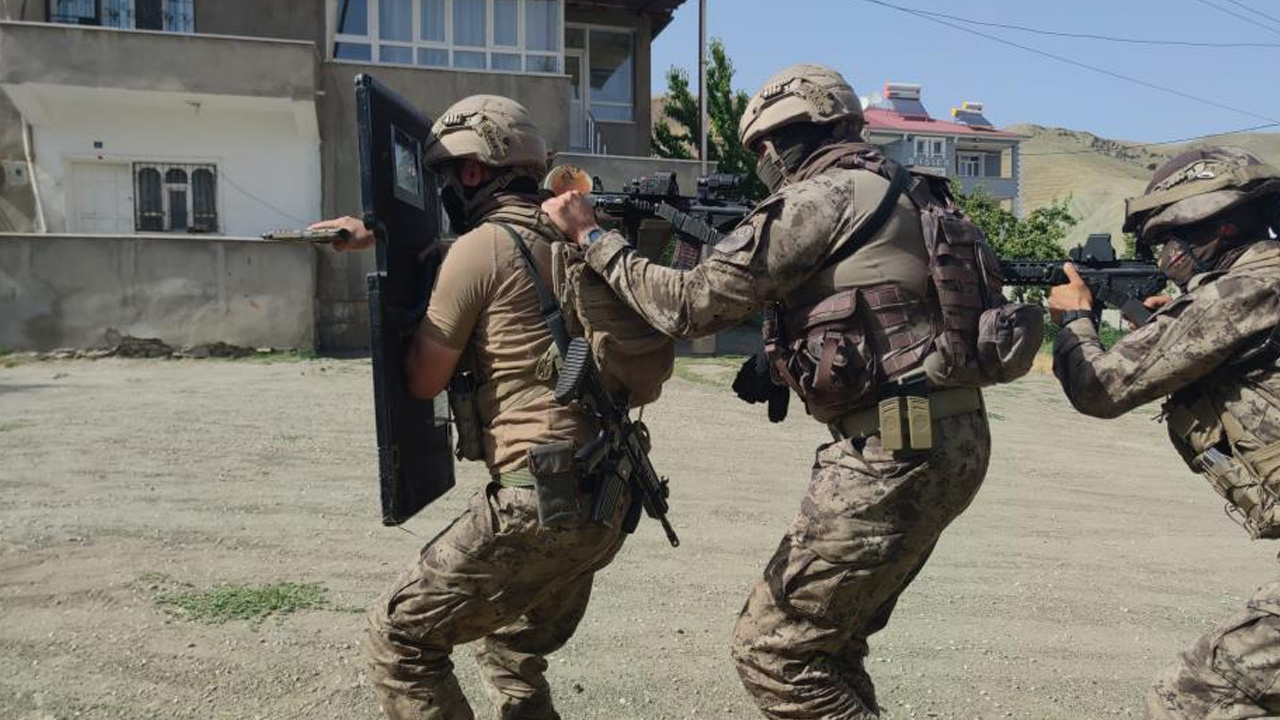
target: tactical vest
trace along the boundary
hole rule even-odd
[[[1249,392],[1259,394],[1270,408],[1280,408],[1276,361],[1280,356],[1280,325],[1268,336],[1204,378],[1170,396],[1163,405],[1163,413],[1171,441],[1191,470],[1204,476],[1226,503],[1226,511],[1245,528],[1252,538],[1280,538],[1280,437],[1259,437],[1257,419],[1236,417],[1225,400],[1239,395],[1242,384],[1247,382]],[[1191,290],[1213,282],[1231,270],[1262,270],[1280,274],[1280,242],[1263,242],[1246,254],[1230,270],[1203,274],[1192,280]],[[1180,307],[1194,301],[1184,294],[1161,313],[1178,312]]]
[[[832,245],[835,249],[806,286],[765,312],[764,340],[775,379],[795,389],[814,418],[826,422],[873,404],[885,394],[885,386],[911,378],[925,379],[932,388],[965,388],[1010,381],[1028,372],[1043,339],[1043,312],[1039,307],[1007,302],[1003,296],[999,262],[980,230],[956,208],[945,179],[909,172],[884,157],[874,145],[841,143],[819,151],[801,170],[801,180],[836,169],[864,170],[871,175],[855,177],[854,195],[860,201],[849,231]],[[871,174],[889,181],[887,188]]]
[[[627,397],[632,408],[653,402],[660,396],[662,384],[670,378],[674,368],[675,344],[670,338],[655,330],[619,298],[603,279],[589,269],[579,248],[565,240],[536,205],[514,203],[501,206],[484,216],[484,223],[495,223],[529,231],[534,237],[525,239],[552,243],[552,286],[570,336],[587,338],[606,386],[617,397]],[[467,351],[450,386],[449,396],[458,432],[457,453],[460,459],[479,459],[483,457],[480,435],[482,424],[476,403],[477,390],[486,381],[466,365]],[[554,383],[558,356],[554,345],[532,370],[549,391]]]

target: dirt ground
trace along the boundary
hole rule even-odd
[[[368,361],[323,359],[291,362],[163,361],[32,362],[0,370],[0,719],[67,718],[373,718],[377,715],[359,656],[366,606],[460,508],[485,477],[479,466],[462,467],[460,487],[401,529],[379,526]],[[871,668],[888,718],[1098,718],[1141,715],[1141,696],[1151,677],[1203,630],[1276,575],[1271,545],[1251,542],[1226,516],[1212,491],[1176,461],[1151,408],[1110,423],[1073,415],[1051,378],[1041,375],[988,393],[996,447],[987,484],[970,510],[951,528],[886,630],[873,640]],[[732,621],[799,503],[823,428],[802,416],[770,427],[760,406],[744,406],[725,388],[726,362],[684,361],[661,401],[646,413],[656,442],[655,465],[673,478],[672,514],[685,545],[669,549],[655,523],[645,523],[599,580],[591,609],[573,641],[552,659],[551,681],[565,718],[756,718],[727,657]],[[155,599],[176,587],[283,581],[324,584],[330,605],[255,622],[202,623],[172,616]],[[468,651],[458,653],[459,674],[484,718],[486,707]]]

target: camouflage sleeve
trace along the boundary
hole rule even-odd
[[[1175,392],[1201,378],[1248,347],[1260,333],[1269,332],[1280,320],[1280,298],[1274,286],[1255,277],[1229,275],[1180,297],[1145,326],[1125,336],[1110,349],[1105,351],[1092,324],[1081,318],[1060,330],[1054,345],[1054,371],[1073,406],[1082,413],[1101,418],[1116,418],[1132,409]]]
[[[705,260],[691,270],[676,270],[648,260],[634,250],[620,233],[610,233],[587,249],[586,260],[630,307],[661,332],[678,339],[709,335],[733,326],[771,302],[785,296],[817,270],[837,235],[843,204],[850,201],[850,189],[831,185],[829,180],[817,178],[787,189],[760,204],[734,231],[723,238]]]

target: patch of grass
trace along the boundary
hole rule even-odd
[[[315,583],[300,584],[288,582],[283,582],[262,586],[227,584],[205,590],[167,594],[156,597],[156,602],[174,614],[188,619],[218,624],[231,620],[247,620],[259,622],[271,615],[292,613],[297,610],[323,608],[327,606],[326,592],[322,585]]]
[[[12,421],[13,422],[0,423],[0,432],[4,432],[26,428],[34,425],[29,421],[22,420]]]
[[[1005,416],[999,413],[988,411],[987,416],[990,420],[1002,421],[1006,419]]]
[[[726,355],[724,356],[692,357],[682,357],[676,358],[673,374],[677,377],[692,383],[715,387],[730,387],[737,370],[746,360],[744,356]]]
[[[1105,349],[1109,349],[1114,345],[1130,331],[1103,323],[1097,332]],[[1052,353],[1053,345],[1057,335],[1061,328],[1054,323],[1046,322],[1045,329],[1045,336],[1041,352]]]

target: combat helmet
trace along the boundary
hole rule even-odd
[[[847,119],[852,120],[859,129],[863,122],[863,112],[859,96],[840,73],[830,67],[814,64],[798,64],[783,69],[766,80],[762,89],[751,98],[739,123],[739,138],[745,148],[751,149],[764,137],[784,126],[800,122],[828,124]]]
[[[1265,195],[1280,195],[1280,170],[1243,149],[1232,147],[1210,147],[1180,154],[1158,168],[1143,195],[1126,200],[1125,232],[1134,232],[1140,242],[1149,242],[1163,231],[1196,223]]]
[[[525,107],[516,101],[501,96],[475,95],[462,99],[453,105],[434,123],[426,156],[427,165],[435,165],[453,160],[472,159],[490,167],[533,167],[545,169],[547,159],[546,144]]]

